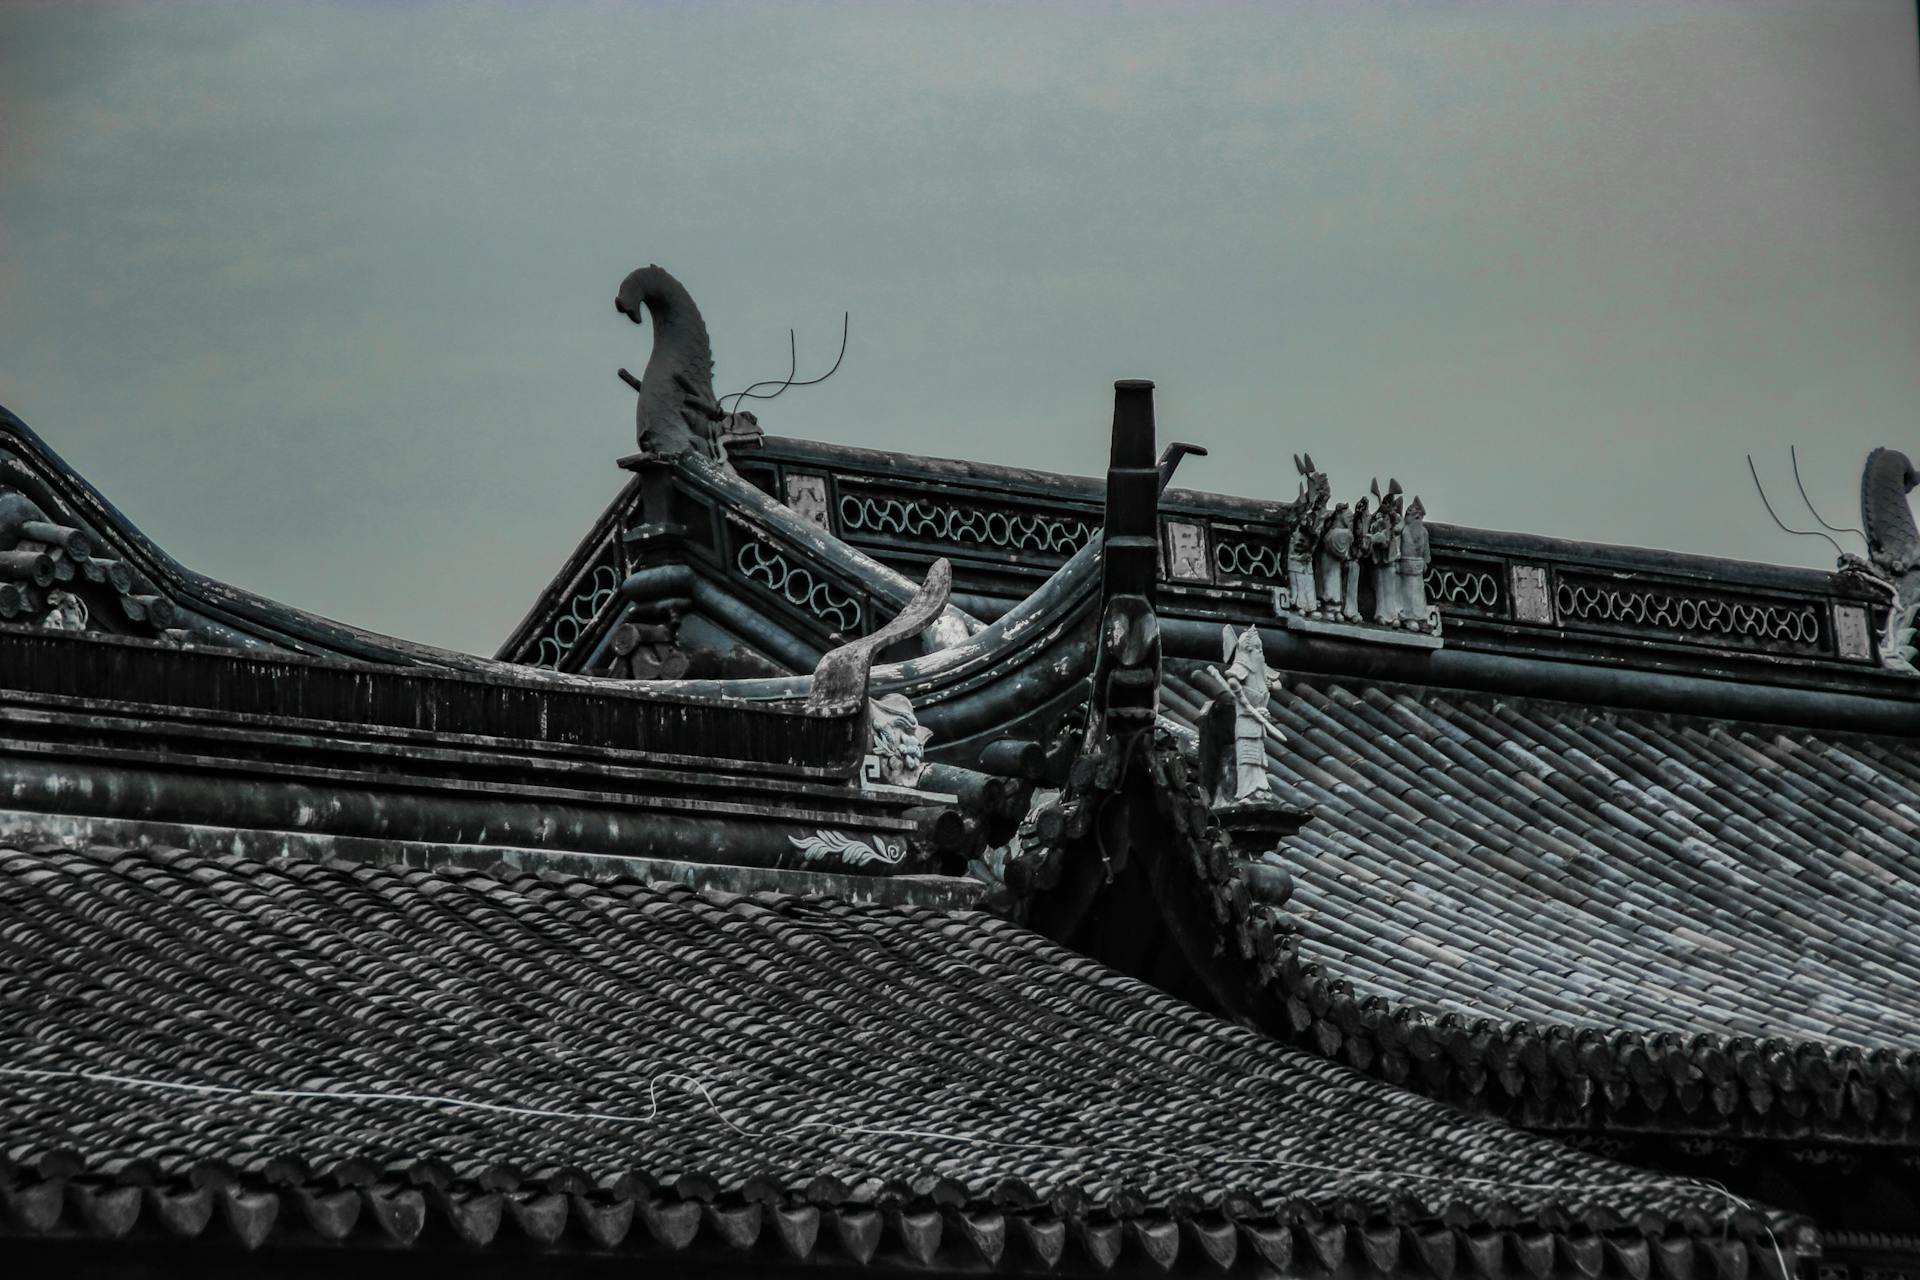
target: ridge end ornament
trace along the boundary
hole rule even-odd
[[[615,309],[637,325],[643,324],[643,312],[653,319],[655,332],[651,352],[642,377],[636,381],[622,369],[622,375],[637,392],[636,435],[638,449],[644,457],[667,460],[695,453],[725,466],[728,442],[758,439],[763,433],[752,413],[728,413],[720,407],[713,389],[713,362],[708,329],[690,293],[676,278],[656,264],[634,270],[625,277],[616,296]]]

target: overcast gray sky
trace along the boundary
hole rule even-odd
[[[609,305],[626,270],[657,261],[688,284],[710,321],[722,391],[785,372],[789,325],[808,370],[830,361],[846,309],[851,348],[836,378],[762,407],[769,432],[1087,473],[1102,467],[1113,377],[1155,378],[1163,433],[1211,446],[1182,481],[1244,495],[1292,496],[1291,452],[1308,449],[1350,498],[1375,474],[1399,476],[1439,520],[1797,563],[1831,563],[1826,544],[1779,535],[1752,497],[1743,452],[1788,496],[1790,442],[1828,519],[1852,523],[1861,456],[1881,442],[1920,451],[1920,58],[1913,0],[1296,4],[1249,7],[0,5],[0,397],[174,556],[198,570],[349,622],[452,647],[490,653],[623,479],[612,460],[632,449],[632,397],[613,371],[644,366],[647,340]]]

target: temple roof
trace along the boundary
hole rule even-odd
[[[764,894],[747,897],[561,875],[402,868],[94,848],[0,853],[0,1123],[14,1229],[42,1233],[199,1235],[220,1218],[246,1245],[299,1238],[413,1244],[431,1222],[474,1245],[499,1235],[553,1248],[687,1249],[828,1260],[1051,1267],[1065,1250],[1104,1269],[1123,1255],[1170,1266],[1178,1255],[1223,1270],[1238,1256],[1288,1270],[1290,1257],[1388,1270],[1415,1256],[1444,1276],[1458,1252],[1482,1270],[1541,1264],[1682,1276],[1693,1253],[1745,1269],[1744,1247],[1772,1267],[1768,1220],[1707,1187],[1610,1164],[1398,1090],[1216,1019],[991,915]]]
[[[1294,1014],[1325,1052],[1405,1078],[1420,1074],[1404,1053],[1408,1014],[1453,1049],[1421,1076],[1429,1090],[1541,1124],[1600,1114],[1623,1126],[1664,1116],[1673,1126],[1909,1134],[1920,1067],[1920,763],[1902,740],[1348,680],[1289,678],[1271,705],[1286,742],[1268,741],[1269,772],[1279,796],[1313,815],[1270,856],[1294,881],[1284,920],[1297,937]],[[1217,673],[1185,664],[1167,673],[1168,712],[1190,719],[1219,687]]]
[[[1605,701],[1647,701],[1661,690],[1692,702],[1685,681],[1717,683],[1721,697],[1800,711],[1825,705],[1913,730],[1920,683],[1883,663],[1871,634],[1884,603],[1861,575],[1468,527],[1437,506],[1430,524],[1431,556],[1424,573],[1426,600],[1439,611],[1438,647],[1427,648],[1389,629],[1316,626],[1285,602],[1287,542],[1302,503],[1292,492],[1257,500],[1169,487],[1160,501],[1161,571],[1157,602],[1170,651],[1194,658],[1216,651],[1219,622],[1260,625],[1276,665],[1340,675],[1360,665],[1414,682],[1512,686],[1544,659]],[[809,516],[839,540],[910,575],[936,555],[955,565],[957,602],[986,619],[1019,600],[1099,533],[1103,487],[1094,479],[772,437],[734,459],[740,474]],[[1337,498],[1365,492],[1366,478],[1334,477]]]

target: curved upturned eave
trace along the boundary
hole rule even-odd
[[[351,626],[214,579],[182,565],[142,531],[15,414],[0,405],[0,444],[16,452],[25,467],[83,522],[113,544],[117,553],[157,583],[179,606],[199,614],[245,644],[311,657],[393,666],[419,666],[480,675],[515,684],[557,685],[608,692],[610,696],[650,696],[631,682],[596,680],[446,650]]]
[[[1866,828],[1875,802],[1892,813],[1916,808],[1906,794],[1851,795],[1847,769],[1865,779],[1868,759],[1920,798],[1920,769],[1887,765],[1899,741],[1879,738],[1880,757],[1814,734],[1764,726],[1647,719],[1597,709],[1555,708],[1431,690],[1348,689],[1304,679],[1274,711],[1289,741],[1268,744],[1269,769],[1281,797],[1316,814],[1265,860],[1284,867],[1296,886],[1284,912],[1292,945],[1260,978],[1274,997],[1267,1030],[1397,1084],[1535,1128],[1630,1130],[1909,1143],[1919,1134],[1920,1048],[1897,971],[1911,967],[1920,885],[1910,869],[1915,823],[1879,835]],[[1188,723],[1214,689],[1211,676],[1168,675],[1168,713]],[[1763,805],[1772,775],[1784,806],[1770,845],[1743,837],[1769,828],[1743,810]],[[1787,940],[1792,905],[1809,922],[1796,947]],[[1819,1021],[1819,991],[1842,1006]],[[1658,820],[1695,806],[1694,824]]]

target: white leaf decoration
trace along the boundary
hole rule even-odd
[[[905,858],[905,845],[877,839],[872,844],[854,839],[840,832],[822,829],[808,836],[789,836],[790,843],[801,852],[803,859],[808,862],[837,861],[849,866],[860,866],[876,863],[895,866]]]

